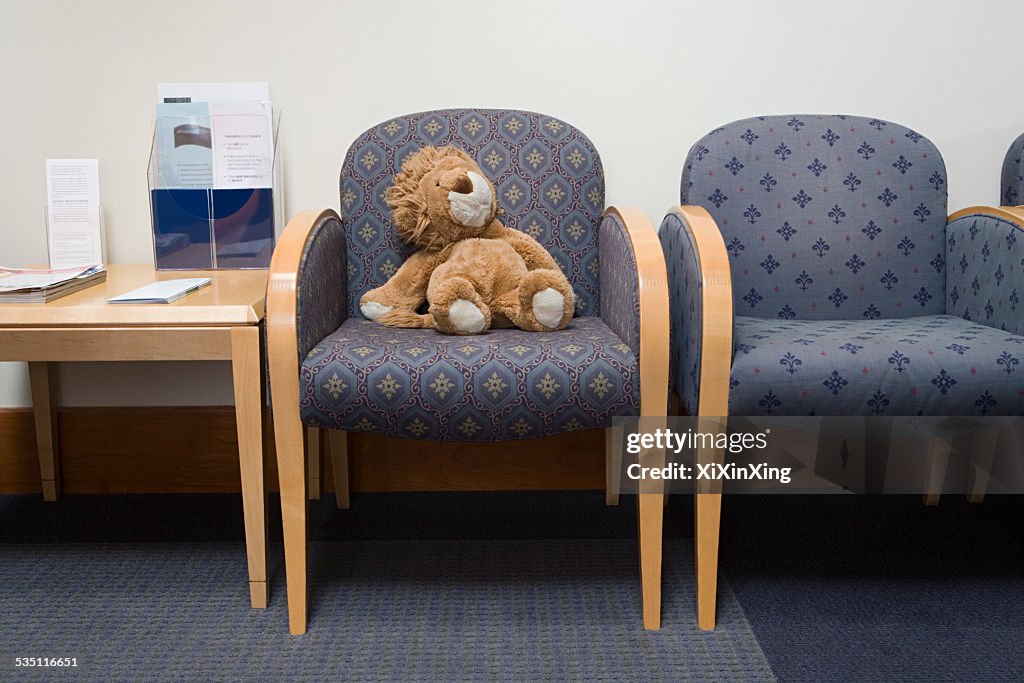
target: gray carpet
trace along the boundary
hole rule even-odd
[[[723,507],[721,571],[726,575],[778,679],[788,682],[855,681],[1024,681],[1024,496],[989,495],[982,505],[968,503],[962,496],[943,496],[939,507],[925,507],[918,496],[734,496]]]
[[[243,546],[239,543],[141,543],[0,544],[0,680],[242,680],[419,680],[763,681],[775,678],[729,585],[721,586],[718,629],[710,634],[696,630],[691,540],[670,539],[666,551],[662,631],[642,631],[635,540],[614,539],[329,541],[311,544],[310,626],[305,637],[289,637],[280,545],[270,545],[273,592],[269,610],[249,610]],[[78,670],[13,669],[15,656],[78,657]]]

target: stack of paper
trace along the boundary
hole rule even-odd
[[[180,278],[182,279],[163,280],[152,283],[120,295],[108,299],[108,303],[164,304],[173,302],[212,283],[210,278]]]
[[[274,154],[272,105],[269,100],[267,83],[162,83],[158,85],[157,124],[157,145],[159,168],[158,188],[194,188],[239,189],[272,187]]]
[[[52,270],[14,269],[0,267],[0,303],[45,303],[76,292],[106,280],[106,269],[101,265],[90,266]]]

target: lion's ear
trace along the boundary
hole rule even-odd
[[[411,235],[420,233],[422,229],[420,223],[427,219],[427,210],[425,198],[418,193],[411,193],[404,191],[397,185],[389,188],[386,196],[388,203],[392,208],[393,223],[400,237],[408,241]]]
[[[392,209],[393,222],[400,236],[408,240],[408,236],[422,232],[422,227],[418,225],[426,214],[426,200],[419,187],[420,181],[435,163],[438,156],[438,149],[427,145],[405,160],[399,172],[394,178],[394,184],[388,188],[385,197],[388,204]]]
[[[437,238],[436,234],[431,231],[431,224],[426,204],[425,198],[418,194],[404,194],[394,187],[389,190],[388,201],[392,208],[393,225],[399,238],[407,243],[415,245],[420,248],[431,249]]]

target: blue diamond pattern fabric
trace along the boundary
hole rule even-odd
[[[949,313],[1015,334],[1024,334],[1024,307],[1021,300],[1024,295],[1024,229],[1018,223],[989,215],[979,214],[965,216],[950,222],[947,228],[947,309]]]
[[[1024,204],[1024,164],[1022,160],[1024,156],[1024,133],[1011,144],[1007,152],[1002,166],[1000,195],[1002,206],[1015,206]]]
[[[385,193],[405,160],[423,146],[453,145],[471,154],[496,187],[504,224],[532,235],[553,255],[572,285],[577,298],[577,315],[600,316],[598,272],[590,265],[597,260],[599,220],[604,209],[604,176],[600,158],[589,139],[574,127],[558,119],[522,110],[454,109],[425,112],[396,117],[367,130],[350,146],[341,170],[340,187],[343,226],[347,242],[348,316],[361,318],[357,304],[363,293],[386,282],[413,250],[395,236]]]
[[[299,362],[317,342],[341,325],[346,316],[346,307],[344,261],[337,257],[345,252],[345,237],[338,219],[332,216],[323,219],[314,226],[307,240],[299,265],[296,298]]]
[[[538,437],[573,430],[611,426],[612,417],[639,414],[638,366],[635,351],[596,317],[576,317],[566,330],[543,333],[504,329],[477,336],[447,336],[432,330],[398,330],[360,319],[349,319],[312,349],[300,366],[301,420],[310,425],[354,431],[367,431],[399,437],[452,441],[494,441]]]
[[[600,224],[599,256],[602,275],[600,282],[600,294],[602,305],[602,318],[612,331],[636,351],[640,347],[640,307],[638,274],[636,260],[631,240],[620,218],[613,213],[609,213]],[[599,265],[596,259],[590,266],[596,271]]]
[[[1024,337],[947,314],[898,319],[827,321],[789,320],[736,317],[729,411],[736,415],[786,415],[871,416],[1020,415],[1024,414]]]
[[[823,320],[865,318],[898,318],[945,313],[945,272],[944,268],[947,183],[943,160],[933,144],[917,132],[888,121],[851,116],[798,115],[748,118],[712,131],[691,148],[682,173],[681,203],[701,206],[709,211],[724,236],[732,272],[736,314],[773,319]]]

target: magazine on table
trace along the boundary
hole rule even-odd
[[[45,303],[81,290],[104,281],[106,277],[106,270],[103,264],[78,267],[54,269],[13,268],[0,266],[0,303]]]

